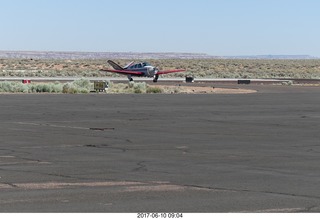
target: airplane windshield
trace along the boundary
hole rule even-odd
[[[145,66],[149,66],[151,65],[147,62],[144,62],[142,63],[143,67]]]

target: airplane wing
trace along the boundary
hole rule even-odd
[[[157,75],[166,74],[179,72],[183,72],[186,70],[182,69],[178,69],[174,70],[170,70],[162,71],[157,72]]]
[[[99,71],[104,71],[108,72],[121,74],[128,75],[143,75],[143,73],[141,72],[126,70],[116,70],[106,69],[102,69]]]

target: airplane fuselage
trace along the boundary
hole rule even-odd
[[[144,63],[140,63],[133,65],[130,66],[124,69],[127,70],[136,72],[140,72],[144,74],[139,75],[132,75],[130,76],[147,77],[154,77],[158,69],[145,62]]]
[[[101,71],[111,72],[114,73],[126,75],[128,77],[129,81],[133,81],[132,77],[153,77],[153,82],[157,82],[159,75],[172,73],[186,71],[183,69],[177,69],[161,71],[156,67],[153,66],[146,62],[136,63],[135,65],[133,61],[124,67],[119,66],[119,65],[111,60],[108,60],[108,62],[114,69],[115,70],[107,69],[101,69]]]

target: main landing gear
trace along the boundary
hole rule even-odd
[[[131,75],[128,75],[128,79],[130,82],[133,81],[133,77],[132,79]]]

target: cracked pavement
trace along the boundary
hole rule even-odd
[[[77,95],[29,94],[25,95],[0,94],[0,119],[0,212],[320,212],[320,91],[319,87],[261,86],[248,85],[244,88],[257,89],[258,93],[230,95],[111,95],[99,94]]]

